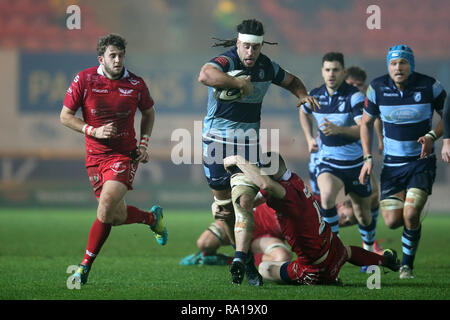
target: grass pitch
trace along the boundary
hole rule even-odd
[[[141,225],[130,225],[114,227],[91,271],[88,283],[79,289],[68,289],[66,282],[70,274],[66,272],[69,266],[78,264],[82,260],[90,227],[95,218],[95,210],[0,209],[0,300],[183,300],[351,300],[355,299],[372,300],[448,300],[450,284],[450,215],[430,215],[423,221],[422,236],[416,258],[415,271],[416,279],[399,281],[397,272],[381,273],[381,288],[369,290],[367,286],[369,274],[361,273],[359,268],[346,263],[341,271],[340,276],[344,283],[344,287],[331,287],[323,286],[307,287],[280,285],[266,281],[263,287],[256,288],[248,285],[245,279],[241,286],[233,286],[226,266],[181,266],[177,263],[185,256],[196,251],[196,239],[211,222],[211,215],[208,211],[201,212],[165,210],[165,220],[169,233],[169,243],[163,247],[158,245],[148,227]],[[401,257],[401,239],[402,229],[388,230],[380,215],[377,230],[377,238],[382,240],[382,247],[396,249]],[[356,226],[341,229],[340,233],[344,244],[361,245],[361,240]],[[232,247],[223,247],[220,252],[232,254]]]

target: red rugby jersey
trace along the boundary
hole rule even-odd
[[[267,205],[275,210],[284,237],[298,257],[301,263],[309,264],[315,261],[327,252],[330,246],[331,227],[324,222],[320,212],[320,208],[307,187],[301,179],[296,174],[292,173],[290,178],[285,181],[279,181],[286,191],[286,196],[282,199],[278,199],[270,196],[263,190],[260,191],[267,200]]]
[[[284,239],[281,230],[275,211],[271,208],[265,203],[263,203],[255,208],[254,213],[254,227],[253,240],[260,237],[269,236],[281,239]]]
[[[67,90],[63,105],[75,112],[81,107],[84,121],[89,125],[97,128],[110,123],[114,123],[117,128],[117,136],[109,139],[99,139],[86,135],[86,156],[93,155],[117,153],[128,155],[136,146],[137,142],[135,137],[134,120],[137,107],[142,111],[153,107],[154,102],[143,79],[125,69],[123,77],[116,80],[111,80],[104,76],[101,66],[90,68],[80,72],[75,78]]]

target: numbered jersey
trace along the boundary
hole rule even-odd
[[[137,108],[142,111],[153,107],[154,102],[143,79],[137,76],[125,69],[123,77],[116,80],[111,80],[104,76],[101,66],[89,68],[83,71],[77,75],[68,89],[63,104],[68,108],[75,112],[81,107],[84,121],[89,125],[96,127],[100,127],[107,124],[112,123],[117,127],[117,136],[110,139],[97,139],[90,136],[86,136],[86,152],[87,156],[91,156],[114,153],[127,154],[135,149],[137,142],[135,138],[134,119]]]
[[[287,192],[283,199],[278,199],[271,197],[263,190],[260,192],[267,198],[267,205],[275,210],[284,237],[298,257],[300,263],[305,264],[310,264],[315,261],[327,252],[330,247],[330,239],[331,229],[329,225],[325,223],[321,215],[318,203],[314,199],[311,193],[302,180],[293,172],[288,180],[279,182]]]

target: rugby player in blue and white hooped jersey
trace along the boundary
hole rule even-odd
[[[413,278],[413,265],[421,233],[420,214],[432,190],[436,172],[436,158],[433,152],[433,142],[442,135],[442,119],[435,129],[431,131],[433,112],[441,113],[446,96],[446,92],[438,81],[431,77],[415,72],[414,56],[412,51],[407,45],[397,45],[389,49],[387,60],[388,73],[373,80],[367,91],[367,98],[361,125],[361,140],[364,152],[365,162],[360,174],[360,182],[364,182],[367,176],[372,170],[371,142],[373,122],[376,117],[380,117],[383,123],[384,143],[384,155],[383,167],[380,180],[381,184],[380,209],[386,225],[393,230],[403,225],[402,245],[403,251],[402,267],[400,271],[400,279],[406,279]]]
[[[328,52],[322,59],[322,73],[325,83],[321,86],[312,90],[310,94],[319,101],[320,109],[313,110],[309,105],[304,105],[300,114],[300,120],[310,151],[316,147],[316,143],[312,133],[312,123],[314,119],[317,123],[321,140],[320,155],[321,161],[317,169],[317,182],[320,192],[323,217],[331,226],[334,233],[338,234],[339,228],[339,220],[336,205],[336,199],[340,190],[344,187],[345,193],[349,195],[352,203],[353,209],[363,241],[364,250],[374,251],[376,222],[370,214],[370,196],[372,192],[370,182],[366,185],[360,184],[358,180],[360,171],[363,164],[363,153],[359,137],[359,128],[365,96],[355,87],[344,82],[345,74],[344,58],[341,52]]]
[[[259,135],[261,108],[263,99],[269,87],[273,83],[289,91],[298,98],[298,106],[308,102],[312,105],[318,104],[313,97],[309,96],[303,82],[297,77],[286,71],[261,52],[264,43],[268,43],[263,40],[264,29],[262,23],[256,20],[245,20],[237,26],[238,37],[231,40],[225,40],[215,46],[233,47],[229,50],[212,59],[201,68],[198,81],[209,87],[208,106],[208,111],[204,120],[203,139],[203,158],[205,174],[209,185],[212,190],[216,203],[234,213],[227,216],[219,217],[225,220],[230,227],[228,231],[230,239],[234,239],[236,247],[235,258],[230,268],[234,283],[240,283],[245,272],[251,285],[262,285],[262,280],[251,260],[252,254],[247,255],[252,237],[253,227],[253,202],[256,192],[251,188],[246,187],[245,181],[238,181],[246,177],[242,174],[234,174],[235,180],[231,179],[231,185],[237,185],[231,194],[230,175],[223,167],[223,158],[232,155],[238,154],[255,164],[259,161]],[[241,90],[243,97],[231,102],[227,102],[216,100],[213,95],[213,88],[218,89],[236,88]],[[243,78],[233,77],[226,73],[233,70],[245,70],[249,75]],[[234,234],[230,232],[234,227]],[[251,274],[252,270],[256,272]]]

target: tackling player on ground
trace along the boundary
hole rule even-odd
[[[263,262],[259,265],[259,270],[263,277],[270,280],[283,281],[292,284],[335,284],[342,265],[347,261],[357,266],[374,265],[385,266],[394,271],[398,271],[400,266],[394,250],[390,249],[384,251],[382,256],[355,246],[344,246],[340,239],[331,230],[330,225],[323,220],[320,210],[319,205],[301,179],[294,173],[287,169],[284,161],[280,155],[272,154],[270,158],[279,157],[274,166],[278,169],[275,174],[266,174],[274,171],[272,164],[268,164],[271,170],[265,171],[268,167],[260,168],[239,156],[230,156],[224,160],[224,166],[232,173],[235,166],[239,167],[251,184],[261,192],[268,206],[275,210],[284,237],[297,255],[297,261],[275,262],[271,261]]]
[[[98,202],[97,217],[90,230],[85,255],[78,270],[73,275],[75,281],[85,284],[93,262],[110,233],[111,227],[126,224],[138,223],[149,225],[160,245],[166,244],[168,235],[164,225],[162,208],[156,205],[147,211],[126,204],[124,198],[128,190],[132,190],[132,184],[139,162],[146,163],[149,159],[148,148],[155,118],[154,102],[143,79],[132,73],[124,67],[126,40],[117,35],[110,34],[99,39],[97,49],[99,65],[82,71],[77,75],[67,91],[60,116],[62,124],[77,132],[84,134],[86,143],[86,166],[88,177]],[[136,109],[143,113],[140,125],[141,136],[139,147],[135,138],[134,121]],[[77,118],[76,113],[81,107],[83,119]]]
[[[254,256],[255,266],[259,265],[261,261],[286,261],[291,259],[291,251],[286,245],[274,210],[270,208],[264,203],[254,208],[254,230],[251,245],[251,252]],[[200,236],[197,241],[197,246],[200,251],[194,254],[187,256],[180,261],[180,265],[230,265],[233,258],[216,252],[220,247],[232,244],[225,231],[225,222],[221,220],[216,219]],[[216,203],[212,203],[212,208],[213,216],[220,214],[220,208]]]

